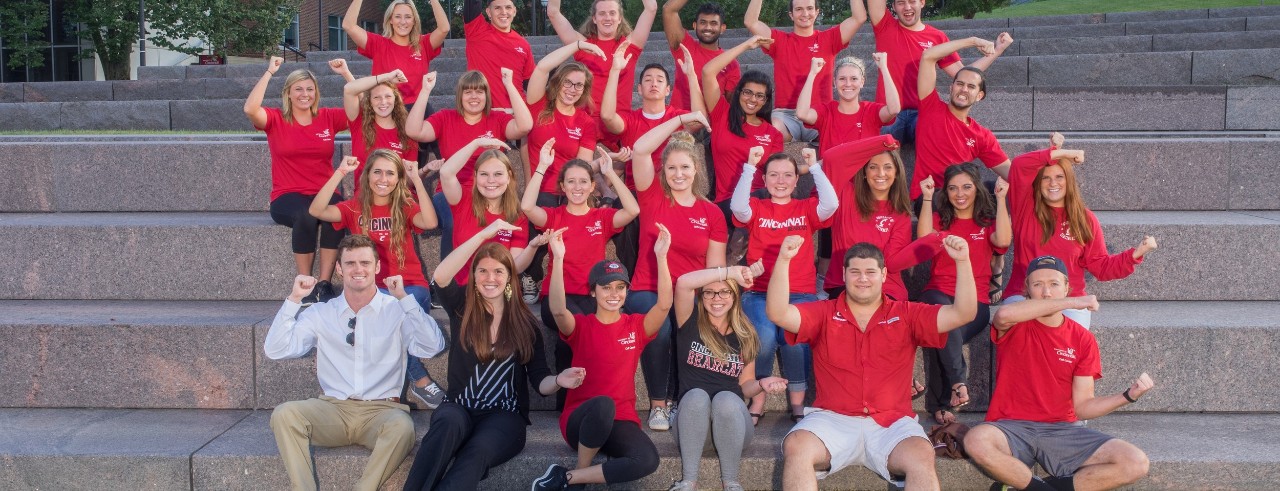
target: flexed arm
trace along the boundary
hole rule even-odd
[[[247,98],[243,108],[244,112],[255,128],[262,129],[266,126],[268,119],[266,111],[262,108],[262,104],[265,94],[267,88],[273,75],[279,70],[284,61],[282,57],[278,57],[272,56],[269,61],[265,72],[258,82],[253,88]]]
[[[798,333],[802,319],[799,311],[795,306],[790,304],[790,263],[804,244],[805,238],[797,235],[793,235],[785,238],[781,246],[768,286],[766,300],[766,313],[769,319],[786,331],[792,333]]]
[[[688,0],[667,0],[663,6],[662,11],[662,20],[664,33],[669,45],[669,48],[673,50],[682,44],[685,36],[687,32],[681,23],[680,12],[687,3]]]
[[[725,51],[705,64],[702,71],[702,92],[707,112],[713,111],[722,98],[722,90],[717,75],[732,62],[748,50],[763,46],[769,46],[774,42],[771,38],[755,35],[736,46]]]
[[[642,46],[646,43],[649,36],[656,17],[658,7],[656,0],[641,0],[643,9],[633,26],[633,29],[628,38],[633,45]]]
[[[744,14],[744,25],[752,35],[761,37],[767,39],[771,39],[771,28],[759,19],[760,14],[762,7],[762,0],[750,0],[747,8]]]
[[[597,45],[584,41],[570,41],[569,44],[555,50],[545,56],[539,61],[529,79],[526,92],[526,103],[531,105],[543,99],[546,95],[547,83],[551,72],[573,56],[579,50],[589,50],[604,59],[605,54]],[[548,101],[549,105],[555,101]]]
[[[630,65],[633,56],[626,52],[632,43],[628,40],[622,40],[613,54],[612,63],[604,90],[599,116],[605,127],[610,133],[621,134],[627,127],[617,111],[617,95],[619,88],[620,73]],[[626,89],[630,91],[631,87]]]
[[[696,112],[682,115],[664,122],[642,135],[636,142],[631,155],[632,174],[637,190],[643,192],[651,186],[655,177],[655,171],[653,163],[653,152],[667,140],[671,134],[688,121],[697,121],[710,128],[703,114]]]
[[[851,15],[839,24],[842,44],[849,44],[858,29],[867,21],[868,17],[867,9],[863,4],[863,0],[850,0]],[[870,0],[874,3],[879,0]]]
[[[360,95],[383,82],[391,82],[398,85],[409,81],[400,68],[384,74],[377,74],[353,80],[344,85],[343,97],[344,109],[348,120],[354,121],[360,112]],[[406,122],[406,132],[409,126]]]
[[[458,272],[465,268],[476,251],[484,242],[494,237],[501,231],[516,231],[521,229],[501,219],[497,219],[475,235],[454,249],[449,255],[442,259],[431,277],[439,287],[446,287],[451,285]]]
[[[330,178],[317,193],[309,207],[308,212],[312,216],[324,221],[332,223],[342,221],[341,213],[338,207],[329,203],[336,189],[342,182],[346,175],[356,170],[360,164],[356,157],[348,155],[344,157]]]
[[[732,281],[737,283],[743,291],[753,286],[755,275],[748,266],[730,266],[728,267],[716,267],[692,271],[683,275],[676,281],[675,290],[675,306],[677,326],[683,326],[688,319],[692,316],[695,308],[697,290],[709,284],[721,281]]]
[[[933,46],[924,51],[920,62],[917,83],[918,98],[922,99],[936,91],[936,72],[937,62],[944,57],[965,48],[973,47],[978,49],[984,56],[995,52],[994,44],[990,41],[975,37],[969,37]]]
[[[572,44],[577,41],[586,39],[583,35],[576,31],[570,22],[561,11],[561,0],[548,0],[545,6],[545,8],[548,19],[561,42],[566,45]]]
[[[342,20],[341,27],[352,40],[358,48],[362,49],[366,46],[368,38],[368,32],[357,24],[362,6],[363,0],[352,0]]]
[[[812,108],[812,95],[814,88],[814,84],[816,77],[821,71],[825,65],[825,60],[819,57],[812,57],[810,69],[798,97],[795,112],[796,117],[805,123],[811,125],[815,123],[817,119],[817,111]]]
[[[406,119],[405,130],[407,135],[419,142],[432,142],[438,138],[437,129],[425,121],[425,114],[430,94],[433,90],[437,80],[438,72],[432,71],[423,76],[422,82],[417,100],[421,102],[414,104]]]
[[[449,18],[439,0],[428,0],[436,25],[435,29],[428,34],[428,41],[432,49],[439,49],[448,35],[451,29]]]

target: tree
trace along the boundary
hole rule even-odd
[[[941,14],[944,16],[959,16],[965,19],[973,19],[977,13],[988,13],[997,8],[1008,6],[1011,2],[1008,0],[946,0],[945,4],[941,8]]]
[[[83,51],[81,56],[87,57],[97,56],[102,64],[105,78],[109,80],[130,80],[130,64],[129,59],[138,34],[138,2],[134,0],[72,0],[67,3],[67,12],[72,22],[79,23],[85,27],[80,31],[80,36],[92,42],[93,46]]]
[[[44,52],[49,48],[48,35],[49,16],[47,4],[32,0],[22,0],[0,6],[0,38],[5,46],[11,49],[8,58],[8,67],[15,70],[25,66],[39,68],[44,66]]]
[[[258,54],[278,52],[282,33],[298,10],[301,0],[189,0],[182,2],[154,2],[155,6],[148,6],[148,24],[152,29],[163,33],[164,37],[156,37],[153,42],[158,46],[190,54],[198,54],[207,50],[218,56],[224,56],[230,53],[247,53]],[[186,40],[193,38],[203,41],[203,46],[188,45]]]

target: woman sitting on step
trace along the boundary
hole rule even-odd
[[[541,395],[550,395],[562,388],[576,388],[582,384],[585,374],[583,368],[569,368],[556,376],[546,366],[542,336],[535,317],[520,297],[515,262],[505,246],[490,241],[499,235],[516,233],[519,228],[499,218],[455,248],[453,252],[442,260],[432,277],[444,296],[464,303],[461,321],[451,324],[451,343],[448,364],[448,395],[445,402],[432,413],[430,427],[418,450],[404,487],[406,491],[443,489],[474,490],[490,470],[515,456],[524,448],[529,417],[529,386],[534,386]],[[469,284],[454,282],[455,274],[469,269]]]
[[[1062,259],[1066,264],[1070,281],[1069,297],[1087,296],[1084,274],[1087,270],[1098,282],[1120,279],[1130,276],[1146,254],[1159,246],[1153,236],[1147,236],[1135,247],[1116,254],[1109,255],[1100,225],[1095,215],[1085,206],[1075,174],[1074,167],[1084,162],[1084,151],[1061,149],[1065,139],[1060,133],[1052,133],[1049,148],[1024,154],[1013,160],[1010,168],[1008,197],[1012,220],[1015,256],[1011,277],[1005,288],[1004,304],[1025,300],[1024,285],[1027,268],[1033,258],[1048,255]],[[1067,309],[1062,313],[1087,329],[1091,323],[1091,311],[1079,309]]]
[[[270,215],[276,223],[292,228],[292,249],[298,274],[311,276],[318,242],[320,253],[318,283],[304,302],[325,301],[337,295],[330,282],[337,258],[337,245],[342,236],[329,224],[320,222],[308,213],[308,208],[333,171],[334,143],[337,133],[348,129],[348,120],[340,109],[319,107],[321,97],[316,76],[307,69],[294,70],[284,81],[281,109],[262,107],[263,99],[272,77],[284,63],[283,57],[272,57],[264,74],[251,91],[244,105],[244,112],[255,128],[265,132],[271,157],[272,190],[270,197]],[[329,61],[330,68],[350,82],[353,78],[343,59]],[[331,197],[330,204],[337,204],[339,197]]]
[[[450,31],[449,17],[439,0],[428,0],[435,22],[435,29],[424,37],[422,22],[413,0],[392,0],[387,6],[384,13],[381,35],[368,32],[358,24],[364,0],[352,0],[342,22],[342,28],[357,46],[359,54],[366,56],[372,61],[372,73],[378,74],[400,70],[406,80],[397,87],[406,106],[415,106],[419,93],[417,84],[430,70],[430,62],[442,53],[442,46]]]
[[[363,189],[360,181],[370,154],[375,149],[389,149],[405,160],[418,161],[418,146],[406,131],[407,112],[397,87],[407,81],[402,71],[397,69],[390,72],[357,79],[345,85],[343,99],[345,113],[349,121],[351,137],[351,155],[357,159],[358,167],[354,172],[353,196],[358,196]]]
[[[566,267],[567,247],[564,229],[548,230],[553,261],[547,302],[561,338],[573,349],[572,365],[586,370],[590,375],[582,386],[568,391],[566,404],[559,419],[563,438],[577,453],[577,465],[571,470],[554,463],[531,485],[533,491],[546,491],[592,483],[613,484],[637,480],[655,472],[659,462],[657,449],[641,428],[636,409],[635,373],[643,349],[665,323],[672,305],[672,290],[666,258],[672,239],[666,228],[659,224],[660,234],[653,247],[657,262],[659,284],[658,301],[645,313],[622,314],[631,279],[626,268],[617,260],[601,260],[591,267],[585,283],[594,298],[594,313],[572,313],[566,303]],[[599,452],[609,458],[603,465],[592,465],[592,461]]]

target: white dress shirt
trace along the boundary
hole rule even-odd
[[[357,313],[351,310],[344,294],[329,301],[312,305],[299,315],[301,304],[286,300],[274,320],[264,341],[264,352],[271,359],[298,358],[316,348],[317,377],[324,394],[342,400],[350,398],[370,400],[398,397],[402,391],[407,363],[406,350],[417,357],[430,358],[445,349],[444,340],[436,321],[425,313],[411,294],[397,301],[393,296],[378,292],[370,303]],[[348,325],[353,316],[356,320],[353,346],[346,343],[347,335],[352,332]]]

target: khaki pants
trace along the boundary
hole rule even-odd
[[[415,442],[414,424],[405,405],[386,401],[351,401],[322,396],[317,399],[287,402],[275,407],[270,422],[280,454],[294,490],[315,491],[317,486],[310,446],[332,447],[358,444],[372,450],[369,460],[355,489],[374,491],[391,475],[408,454]]]

